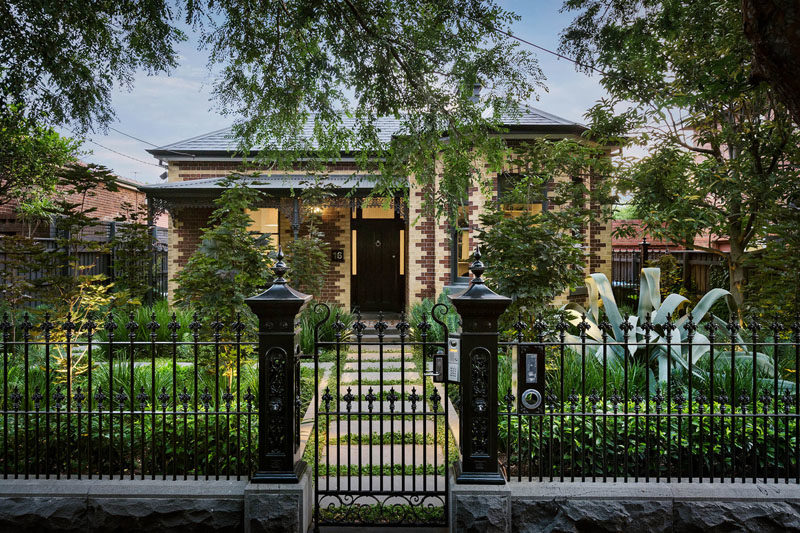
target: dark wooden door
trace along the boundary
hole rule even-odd
[[[399,243],[399,231],[396,220],[361,220],[358,226],[356,239],[357,263],[357,278],[356,303],[362,311],[397,311],[402,308],[399,269],[400,256]]]

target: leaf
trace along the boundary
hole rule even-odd
[[[703,297],[693,309],[692,312],[695,321],[699,323],[718,300],[723,297],[728,300],[729,306],[733,307],[733,300],[730,292],[721,288],[715,288],[706,293]]]
[[[616,303],[613,293],[612,287],[605,274],[599,273],[592,274],[586,279],[587,289],[591,291],[590,285],[594,285],[594,288],[602,300],[605,313],[608,319],[611,324],[615,339],[620,340],[624,337],[620,325],[623,320]]]
[[[673,293],[667,296],[661,305],[651,318],[652,323],[655,325],[661,325],[666,324],[667,315],[674,317],[676,313],[681,307],[689,302],[688,299],[681,295]]]
[[[643,268],[641,272],[638,312],[639,320],[644,323],[647,313],[652,313],[661,306],[660,285],[660,268]]]

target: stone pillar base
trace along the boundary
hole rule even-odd
[[[275,484],[249,483],[245,489],[244,496],[244,533],[276,532],[274,533],[293,532],[304,533],[309,530],[313,512],[313,494],[310,469],[306,469],[300,476],[299,483]]]
[[[451,467],[450,472],[450,507],[451,513],[450,522],[452,531],[470,533],[508,533],[512,532],[511,517],[511,491],[508,485],[464,484],[456,484],[454,472]]]

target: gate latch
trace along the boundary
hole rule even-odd
[[[445,359],[444,351],[440,349],[433,357],[433,361],[428,363],[428,372],[425,373],[426,376],[431,376],[434,383],[442,383],[446,382]]]

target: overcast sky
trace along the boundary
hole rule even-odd
[[[159,168],[156,160],[145,151],[151,143],[159,146],[229,126],[232,120],[218,113],[210,95],[212,80],[206,67],[206,53],[197,49],[197,40],[189,33],[189,40],[179,46],[180,66],[169,75],[149,76],[141,74],[136,77],[132,91],[116,90],[113,101],[118,120],[111,126],[144,142],[137,141],[110,129],[107,135],[97,134],[88,137],[98,145],[86,141],[84,148],[93,152],[84,159],[110,167],[120,176],[144,182],[157,182],[164,169]],[[547,92],[539,94],[539,99],[531,104],[553,114],[582,123],[584,113],[604,94],[597,76],[591,77],[576,71],[572,63],[533,49],[546,79]],[[559,42],[559,34],[571,21],[572,15],[559,13],[562,0],[500,0],[500,4],[520,15],[521,19],[512,29],[519,37],[555,51]]]

